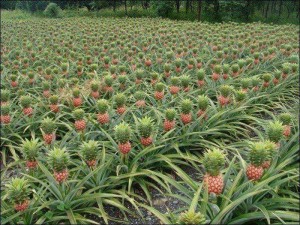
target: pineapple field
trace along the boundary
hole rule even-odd
[[[279,25],[259,23],[215,23],[176,21],[154,18],[128,18],[124,19],[108,18],[80,18],[44,19],[1,20],[1,224],[222,224],[287,224],[299,222],[299,87],[299,27],[295,25]]]

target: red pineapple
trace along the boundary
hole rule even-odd
[[[181,116],[181,122],[182,120],[183,124],[187,124],[191,122],[192,120],[192,114],[191,112],[192,108],[192,104],[191,100],[187,99],[184,99],[181,103],[181,113],[180,118]]]
[[[219,94],[218,98],[219,103],[222,107],[228,105],[230,102],[230,96],[232,92],[232,87],[227,85],[222,85],[219,90],[220,90],[220,96]]]
[[[147,146],[153,143],[151,142],[153,141],[151,136],[153,129],[153,124],[152,119],[148,117],[144,117],[139,121],[138,128],[139,134],[141,138],[141,141],[142,145]]]
[[[215,82],[216,81],[220,79],[220,75],[222,70],[222,67],[219,65],[215,65],[213,71],[214,69],[213,75],[212,73],[212,78]]]
[[[32,107],[30,107],[30,106],[32,102],[32,98],[29,96],[23,96],[20,98],[20,102],[23,108],[23,112],[25,116],[26,115],[30,117],[32,115],[33,111]]]
[[[66,181],[69,175],[69,173],[67,167],[69,163],[70,159],[70,155],[69,154],[65,148],[55,148],[49,152],[48,155],[47,160],[53,171],[53,173],[55,180],[59,183]]]
[[[41,126],[43,133],[43,137],[46,144],[51,144],[55,139],[55,133],[56,125],[53,119],[47,117],[42,120],[42,122]]]
[[[97,101],[97,108],[98,110],[97,119],[100,124],[104,124],[108,123],[110,119],[109,120],[108,108],[108,104],[107,100],[103,99],[101,99]]]
[[[99,146],[97,141],[95,141],[91,140],[87,142],[83,142],[80,148],[81,156],[82,158],[86,163],[89,167],[94,167],[97,163],[97,157],[99,153]]]
[[[167,109],[165,113],[164,129],[165,131],[169,131],[173,129],[175,126],[175,122],[176,124],[175,119],[176,112],[175,110],[170,108],[171,109]]]
[[[130,139],[131,133],[131,129],[128,124],[127,124],[124,122],[115,127],[114,132],[115,130],[115,136],[117,140],[119,149],[120,152],[125,155],[129,153],[131,149],[131,145],[129,141]]]
[[[119,115],[122,115],[126,110],[126,105],[125,107],[126,99],[126,98],[124,94],[123,93],[119,93],[115,95],[115,103],[117,107],[117,110],[116,110]]]
[[[80,107],[78,106],[82,105],[82,100],[80,96],[80,90],[78,88],[74,88],[73,93],[73,106],[76,107]]]
[[[141,91],[137,91],[134,95],[136,99],[136,106],[140,108],[145,107],[146,105],[146,103],[144,99],[145,97],[145,93]]]
[[[199,87],[205,86],[203,85],[205,84],[204,77],[205,77],[205,73],[204,69],[199,69],[199,71],[197,73],[197,83]]]
[[[34,139],[30,140],[26,139],[23,141],[22,142],[21,148],[22,150],[22,154],[25,160],[26,160],[26,164],[27,168],[32,169],[36,168],[37,166],[37,158],[39,154],[41,144],[39,143],[38,139]]]
[[[156,84],[155,89],[155,96],[156,100],[160,100],[163,99],[164,95],[164,90],[163,92],[164,84],[160,82]]]
[[[75,121],[74,125],[76,130],[79,131],[84,131],[86,127],[86,122],[83,117],[84,117],[84,110],[80,109],[77,109],[73,111],[73,115],[75,119]]]
[[[179,85],[180,83],[180,81],[178,77],[172,77],[171,80],[170,93],[173,95],[178,93],[180,89]]]
[[[54,95],[49,98],[50,102],[50,105],[49,106],[51,111],[55,113],[59,112],[58,100],[58,96],[56,95]]]
[[[6,105],[2,105],[1,108],[1,123],[4,124],[9,124],[11,120],[11,118],[9,114],[10,110],[10,107],[7,103]]]
[[[91,96],[96,99],[98,99],[100,95],[99,92],[99,83],[95,81],[94,80],[91,84]]]
[[[288,138],[290,136],[291,132],[291,128],[290,124],[292,119],[292,116],[288,113],[282,113],[279,115],[279,119],[282,123],[284,128],[283,129],[283,136],[284,134],[285,138]]]

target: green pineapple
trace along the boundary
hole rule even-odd
[[[177,223],[183,225],[196,225],[205,224],[206,222],[205,216],[199,212],[197,213],[192,210],[188,210],[190,211],[186,211],[180,214],[179,218]]]

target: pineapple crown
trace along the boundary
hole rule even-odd
[[[115,65],[112,65],[109,69],[112,74],[114,74],[116,72],[117,68]]]
[[[164,69],[167,73],[168,72],[171,70],[171,65],[167,63],[164,65]]]
[[[126,66],[122,65],[120,66],[119,67],[119,71],[121,72],[125,72],[126,70]]]
[[[299,64],[297,64],[293,63],[291,66],[292,71],[295,72],[298,70],[299,66]]]
[[[42,84],[43,88],[43,90],[49,90],[50,86],[50,83],[48,81],[44,81]]]
[[[243,68],[244,64],[245,66],[246,61],[242,59],[240,60],[238,60],[238,64],[240,69]]]
[[[252,78],[252,86],[256,87],[256,85],[257,87],[260,81],[258,78]]]
[[[222,96],[227,97],[232,93],[232,87],[228,85],[224,85],[220,86],[219,90]]]
[[[220,74],[222,70],[222,66],[220,65],[215,65],[214,68],[214,72],[218,74]]]
[[[51,68],[46,68],[45,73],[48,75],[50,75],[52,71]]]
[[[176,67],[180,67],[181,65],[182,60],[180,59],[176,59],[175,61],[175,65]]]
[[[49,134],[54,133],[52,132],[56,129],[56,125],[54,121],[54,120],[48,117],[47,117],[43,119],[41,123],[41,127],[43,131],[47,134]]]
[[[204,166],[207,173],[213,176],[216,176],[220,174],[220,171],[225,164],[225,156],[223,152],[216,148],[215,148],[211,150],[207,150],[207,152],[205,152],[203,158],[202,157],[202,162]]]
[[[10,182],[4,186],[6,186],[7,194],[7,196],[10,201],[19,204],[17,203],[22,203],[26,200],[27,200],[30,193],[28,180],[27,180],[24,178],[12,178]]]
[[[203,110],[204,111],[206,110],[209,104],[209,100],[208,96],[202,95],[201,94],[198,98],[198,105],[199,109]]]
[[[188,60],[189,65],[194,65],[195,64],[195,60],[192,58]]]
[[[17,80],[17,76],[14,74],[13,74],[10,76],[12,81],[16,81]]]
[[[33,79],[34,77],[34,73],[33,72],[29,72],[28,74],[28,78]]]
[[[63,88],[64,87],[66,83],[66,79],[60,79],[58,82],[59,87]]]
[[[8,105],[2,105],[1,108],[1,115],[8,115],[10,111],[10,106]]]
[[[120,75],[119,77],[118,75],[118,80],[120,84],[125,84],[126,80],[127,80],[127,76],[125,75]]]
[[[186,211],[180,214],[179,218],[177,223],[183,225],[194,225],[205,224],[206,220],[205,216],[199,212],[197,213],[192,210],[188,210],[190,211]]]
[[[234,72],[238,72],[239,69],[239,65],[238,64],[234,64],[231,66],[231,70]]]
[[[106,113],[108,109],[108,101],[104,99],[101,99],[97,101],[97,107],[99,112],[102,113]]]
[[[57,95],[53,95],[51,96],[50,96],[49,100],[51,104],[57,104],[58,103],[58,99],[59,99]]]
[[[282,123],[279,121],[273,121],[275,122],[270,122],[268,125],[267,129],[267,133],[269,140],[274,141],[272,142],[278,143],[282,137],[283,136],[283,132],[284,128]]]
[[[87,142],[83,142],[80,148],[81,153],[82,157],[85,161],[89,161],[94,160],[96,159],[99,151],[99,143],[96,141],[90,140]]]
[[[142,79],[144,75],[144,70],[140,69],[137,69],[136,72],[136,79]]]
[[[188,75],[184,75],[182,76],[181,77],[181,83],[183,87],[188,87],[188,86],[190,82],[190,77]]]
[[[289,125],[291,122],[292,118],[291,114],[287,113],[281,113],[279,116],[279,120],[281,121],[283,125]]]
[[[223,73],[227,74],[229,72],[230,68],[231,67],[227,64],[224,64],[222,70],[223,68]]]
[[[73,115],[76,121],[78,120],[82,120],[84,116],[84,112],[85,113],[83,109],[76,109],[73,111]]]
[[[32,98],[30,96],[26,95],[25,96],[21,96],[20,98],[20,102],[23,108],[28,108],[29,106],[32,102]]]
[[[115,136],[118,141],[118,142],[123,143],[125,143],[129,141],[131,134],[131,129],[129,125],[127,123],[123,122],[121,123],[115,127]]]
[[[107,87],[108,85],[109,87],[112,86],[113,82],[113,77],[111,75],[107,75],[104,77],[104,81]]]
[[[97,81],[93,81],[92,83],[91,81],[91,87],[92,91],[96,92],[97,90],[98,92],[99,87],[99,83]]]
[[[203,69],[199,69],[197,73],[197,76],[198,80],[203,80],[205,75],[205,70]]]
[[[158,92],[162,92],[164,88],[164,84],[160,82],[155,85],[155,90]]]
[[[270,159],[271,159],[276,152],[276,147],[277,147],[275,143],[269,140],[265,140],[267,141],[264,141],[264,144],[267,151],[267,158]]]
[[[151,76],[153,80],[156,80],[158,78],[158,74],[153,72],[152,74],[151,72]]]
[[[170,79],[171,85],[176,86],[178,86],[180,82],[180,81],[179,77],[171,77],[171,81]]]
[[[137,91],[134,95],[137,100],[143,100],[145,97],[145,93],[142,91]]]
[[[35,161],[35,160],[38,156],[39,151],[40,149],[41,143],[39,143],[38,139],[34,139],[30,140],[26,139],[22,141],[21,149],[23,157],[27,160],[30,161]]]
[[[65,148],[56,148],[54,147],[53,149],[49,151],[48,156],[48,160],[47,160],[50,166],[54,171],[58,172],[62,171],[66,168],[69,163],[70,159],[70,155],[69,154]]]
[[[141,137],[146,138],[150,136],[152,132],[153,128],[153,120],[149,117],[145,117],[143,118],[139,121],[138,128],[139,133]]]
[[[262,79],[266,82],[269,82],[271,79],[272,75],[270,73],[266,73],[262,75]]]
[[[115,102],[118,107],[123,106],[126,102],[126,97],[123,93],[119,93],[115,95]]]
[[[171,108],[167,108],[169,109],[166,109],[165,114],[167,120],[169,121],[173,121],[175,118],[176,113],[175,109]]]
[[[181,112],[184,114],[189,114],[191,112],[192,108],[192,101],[189,99],[184,99],[183,101],[182,99],[181,106]]]
[[[267,152],[266,146],[264,142],[254,142],[256,143],[252,143],[251,149],[249,153],[249,159],[251,163],[252,164],[256,166],[260,166],[266,161],[268,154],[268,150]]]
[[[6,102],[9,101],[10,96],[10,92],[7,90],[1,90],[1,100],[2,102]]]
[[[249,87],[251,83],[251,79],[249,78],[242,78],[241,80],[241,84],[242,88],[246,88],[245,89]]]
[[[78,84],[79,83],[79,79],[76,77],[75,77],[71,79],[71,84],[74,86]]]
[[[73,97],[76,98],[78,98],[80,94],[80,90],[78,88],[74,88],[72,92],[73,93]]]
[[[274,72],[274,76],[276,79],[280,79],[281,75],[281,71],[277,70]]]
[[[283,63],[283,68],[282,69],[283,73],[288,74],[290,71],[290,64],[289,63],[287,64],[286,62],[284,65]]]
[[[246,97],[246,93],[242,90],[239,90],[235,91],[235,97],[238,102],[243,101]]]
[[[93,64],[92,63],[91,68],[92,71],[97,70],[98,66],[97,64]]]

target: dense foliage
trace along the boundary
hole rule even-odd
[[[214,24],[154,19],[64,18],[60,19],[1,20],[1,181],[1,224],[95,224],[115,221],[123,224],[133,217],[145,218],[150,211],[162,223],[197,224],[201,223],[226,224],[249,224],[255,222],[269,224],[298,222],[299,216],[299,178],[298,107],[299,53],[298,38],[299,28],[294,25],[269,25],[261,23],[239,24],[231,22]],[[179,201],[184,205],[165,213],[155,208],[155,197],[153,189]]]

